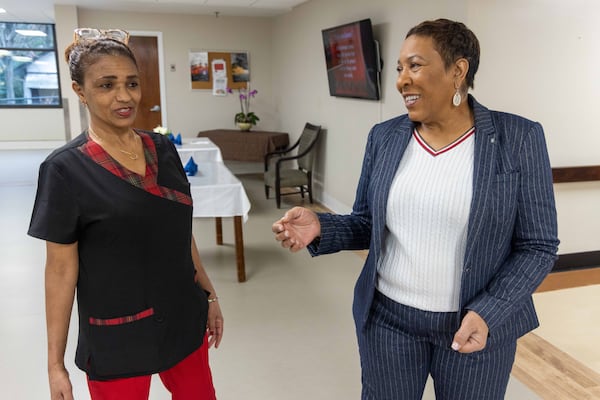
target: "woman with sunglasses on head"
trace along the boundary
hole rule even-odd
[[[127,43],[128,33],[120,30],[103,31],[87,28],[75,30],[75,40],[65,52],[75,92],[89,112],[89,127],[83,133],[52,153],[40,166],[38,189],[28,234],[46,241],[47,256],[45,273],[49,379],[51,399],[73,399],[72,388],[64,360],[70,317],[76,291],[79,317],[79,335],[75,362],[86,374],[92,399],[147,400],[149,393],[151,375],[157,372],[174,399],[215,399],[208,359],[208,347],[219,346],[223,332],[223,319],[214,288],[202,265],[192,233],[192,203],[187,178],[175,148],[166,136],[132,128],[141,95],[137,62]]]

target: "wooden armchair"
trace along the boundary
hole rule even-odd
[[[306,123],[302,133],[297,142],[287,149],[267,153],[264,158],[264,173],[265,195],[268,200],[270,188],[274,188],[275,192],[277,208],[280,208],[281,200],[282,195],[296,194],[300,193],[304,199],[304,192],[308,193],[310,202],[313,203],[312,192],[312,172],[315,146],[322,127]],[[299,191],[281,193],[281,188],[296,187]],[[297,148],[296,155],[289,155],[296,147]],[[273,161],[272,163],[270,159],[276,156],[280,157]],[[297,166],[292,162],[295,161]]]

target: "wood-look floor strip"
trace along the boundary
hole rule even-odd
[[[545,400],[585,400],[600,399],[600,374],[589,368],[534,333],[530,333],[518,340],[516,359],[511,374]]]
[[[600,268],[592,268],[590,269],[584,269],[571,271],[555,272],[548,275],[537,290],[537,292],[542,292],[546,291],[578,287],[589,285],[600,284]]]

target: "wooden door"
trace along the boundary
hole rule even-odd
[[[140,129],[151,130],[158,125],[162,125],[161,110],[160,81],[158,51],[158,42],[157,37],[145,36],[131,36],[129,40],[129,45],[136,58],[140,72],[140,82],[142,93],[142,97],[137,112],[136,119],[133,126]]]

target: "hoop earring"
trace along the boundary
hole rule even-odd
[[[457,89],[452,99],[452,104],[456,107],[460,106],[462,99],[462,97],[458,89]]]

